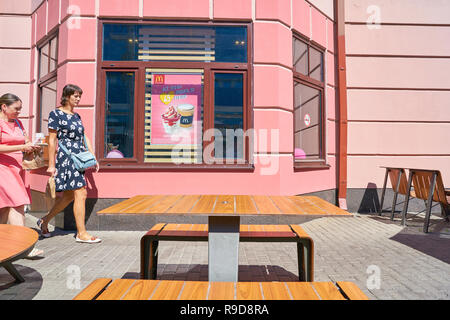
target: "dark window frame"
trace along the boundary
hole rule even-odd
[[[295,133],[296,129],[295,124],[295,108],[296,104],[295,97],[295,87],[296,83],[318,90],[321,95],[321,113],[320,117],[321,125],[319,140],[319,149],[320,155],[319,159],[295,159],[294,153],[292,154],[294,162],[294,170],[321,168],[330,168],[330,166],[327,162],[326,151],[327,136],[326,138],[326,119],[325,96],[326,87],[325,80],[325,57],[326,49],[301,35],[293,33],[293,42],[294,44],[294,39],[302,42],[308,47],[308,75],[311,70],[310,47],[322,53],[322,62],[323,81],[319,81],[307,75],[302,74],[296,71],[294,65],[292,65],[293,79],[293,104],[294,108],[293,117],[293,130],[294,134],[293,141],[293,150],[295,150]]]
[[[204,69],[203,100],[204,116],[203,131],[213,127],[214,104],[213,95],[214,88],[213,77],[214,72],[239,72],[244,73],[244,102],[243,121],[244,131],[253,128],[253,114],[251,96],[251,85],[253,60],[252,33],[252,24],[247,22],[225,23],[189,21],[183,22],[122,20],[102,18],[98,23],[98,56],[97,73],[98,77],[97,92],[96,124],[97,131],[95,145],[97,155],[101,170],[116,170],[171,171],[254,171],[254,166],[250,161],[249,138],[246,138],[244,146],[245,164],[237,160],[232,163],[207,164],[203,162],[199,164],[153,163],[144,163],[144,137],[145,117],[139,116],[145,113],[145,74],[146,68],[163,69]],[[247,63],[240,63],[176,61],[102,61],[103,25],[106,23],[152,25],[217,26],[242,26],[247,27]],[[113,159],[105,158],[103,154],[105,133],[104,128],[105,119],[104,115],[106,83],[106,71],[127,70],[136,72],[135,115],[136,124],[135,131],[135,159]],[[205,146],[214,143],[213,139],[209,141],[203,141],[203,151]]]
[[[52,32],[36,44],[38,58],[37,61],[37,99],[36,122],[36,132],[42,132],[42,95],[43,87],[52,82],[57,82],[58,58],[59,48],[59,37],[58,32]],[[47,73],[41,77],[41,60],[43,55],[41,55],[41,51],[47,44],[49,47],[49,53],[47,57]],[[50,72],[51,49],[52,51],[51,43],[52,45],[53,40],[56,40],[56,47],[55,54],[56,58],[55,65],[55,69]],[[58,101],[55,102],[58,104]],[[55,108],[57,107],[55,104]]]

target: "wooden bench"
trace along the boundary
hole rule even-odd
[[[409,169],[409,175],[407,189],[406,191],[408,195],[413,187],[415,197],[424,200],[426,204],[426,211],[423,232],[427,234],[430,222],[432,203],[433,201],[438,202],[441,206],[441,212],[446,221],[449,221],[450,211],[450,191],[445,189],[440,171],[438,170],[414,169]],[[407,210],[409,201],[409,197],[407,197],[404,206],[402,213],[402,224],[405,225],[406,223]]]
[[[77,295],[73,300],[369,300],[362,290],[352,282],[253,282],[218,282],[196,281],[151,280],[119,279],[114,280],[105,278],[95,280]]]
[[[240,225],[240,242],[297,242],[297,252],[299,276],[299,281],[313,281],[314,255],[314,243],[310,236],[298,225]],[[154,225],[141,239],[141,279],[156,279],[157,274],[158,252],[158,245],[159,241],[208,241],[208,225],[204,224],[168,224],[163,223]]]
[[[4,224],[0,224],[0,267],[4,267],[14,278],[16,282],[24,282],[24,279],[13,265],[12,262],[25,258],[33,248],[39,237],[36,231],[26,227]]]

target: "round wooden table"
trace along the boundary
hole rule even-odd
[[[15,278],[16,282],[24,282],[24,279],[12,264],[15,261],[26,257],[33,248],[39,237],[37,232],[27,227],[17,226],[6,224],[0,224],[0,266],[3,267]]]

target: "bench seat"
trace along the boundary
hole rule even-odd
[[[314,255],[314,243],[310,236],[298,225],[240,225],[240,242],[297,242],[297,252],[299,276],[299,281],[313,281]],[[156,279],[157,274],[158,252],[158,247],[159,241],[208,241],[208,224],[184,224],[160,223],[152,227],[141,239],[141,279]]]
[[[362,290],[352,282],[267,282],[218,282],[196,281],[150,280],[122,279],[96,279],[76,296],[73,300],[369,300]]]

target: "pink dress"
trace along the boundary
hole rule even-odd
[[[14,151],[16,152],[4,153],[0,153],[0,208],[9,207],[16,207],[31,203],[30,191],[25,187],[24,178],[24,171],[22,168],[22,161],[23,157],[21,151]],[[11,145],[25,144],[25,138],[21,130],[15,122],[10,122],[0,119],[0,129],[1,135],[0,140],[0,144]],[[18,120],[20,124],[23,128],[22,123]]]

